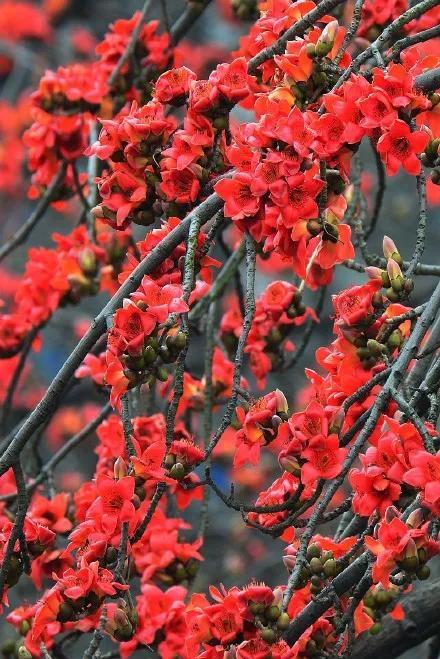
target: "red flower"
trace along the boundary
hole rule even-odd
[[[180,285],[168,284],[164,286],[160,286],[152,279],[148,276],[145,276],[142,281],[140,290],[132,294],[132,298],[138,304],[140,302],[147,306],[148,314],[156,318],[157,323],[164,323],[172,313],[186,313],[189,309],[187,303],[182,300],[183,291]]]
[[[87,518],[92,519],[95,517],[99,519],[104,530],[110,535],[114,534],[118,526],[124,522],[129,522],[132,527],[135,520],[135,509],[132,502],[134,493],[135,481],[134,477],[128,476],[117,480],[105,475],[98,475],[96,482],[98,497],[92,504],[87,513]]]
[[[249,93],[249,85],[250,77],[247,72],[247,63],[245,58],[241,57],[232,61],[230,64],[225,63],[220,65],[213,71],[209,77],[209,81],[216,85],[219,91],[226,99],[234,104],[245,98]]]
[[[218,96],[218,89],[210,80],[195,80],[190,83],[190,94],[189,98],[190,108],[197,113],[201,113],[209,111],[216,103]]]
[[[186,67],[182,67],[169,70],[162,74],[158,79],[155,86],[155,97],[162,103],[181,103],[189,92],[191,81],[195,80],[196,76],[195,73]]]
[[[239,220],[256,215],[260,208],[260,197],[254,193],[252,188],[254,180],[253,176],[247,173],[243,172],[237,174],[231,179],[225,179],[218,181],[214,187],[217,194],[225,201],[224,212],[226,216],[235,220]]]
[[[391,103],[387,94],[379,90],[375,90],[365,98],[359,100],[359,106],[364,116],[359,123],[366,129],[372,129],[379,128],[383,130],[388,128],[397,120],[397,114]]]
[[[427,133],[420,131],[411,132],[410,128],[404,121],[396,120],[391,126],[389,130],[380,137],[377,144],[377,149],[386,167],[388,175],[395,175],[399,169],[400,165],[410,174],[415,175],[419,174],[421,169],[421,164],[416,154],[421,153],[430,139]]]
[[[58,586],[56,586],[49,591],[48,591],[40,601],[37,607],[32,627],[32,639],[37,640],[41,637],[48,625],[56,620],[62,603],[62,597]]]
[[[236,438],[237,448],[234,458],[234,466],[239,466],[248,461],[253,464],[257,464],[259,457],[262,444],[272,441],[278,433],[281,421],[279,414],[286,414],[288,408],[286,399],[283,393],[279,389],[270,393],[254,402],[246,413],[240,406],[236,410],[236,415],[243,427],[237,434]],[[275,423],[271,420],[276,417]]]
[[[131,355],[137,356],[141,353],[145,338],[151,335],[156,326],[156,316],[148,311],[142,311],[135,303],[128,299],[125,299],[123,308],[117,310],[113,319],[113,327],[109,337],[109,345],[117,348],[118,352],[126,352]]]
[[[371,280],[366,284],[352,287],[332,296],[332,300],[336,315],[336,323],[348,327],[356,326],[360,324],[368,323],[374,310],[372,303],[373,294],[382,288],[382,282],[377,280]]]
[[[316,218],[319,213],[316,198],[324,186],[324,182],[310,174],[300,174],[289,176],[286,180],[281,179],[272,185],[271,192],[271,196],[274,202],[279,206],[286,226],[290,228],[298,221]]]
[[[405,482],[412,486],[423,490],[423,503],[438,515],[440,508],[440,451],[435,456],[425,451],[416,451],[410,454],[410,461],[412,468],[404,474],[403,478]]]
[[[173,169],[169,171],[166,170],[162,171],[162,182],[160,186],[163,193],[168,200],[181,204],[193,203],[196,201],[200,188],[199,174],[201,173],[201,168],[197,165],[193,164],[183,170]]]
[[[301,457],[307,461],[301,468],[301,481],[306,485],[315,484],[319,478],[330,479],[335,478],[341,470],[343,462],[347,454],[347,449],[339,448],[339,439],[337,435],[333,434],[328,436],[320,435],[313,437],[309,442],[306,449],[302,451]]]
[[[370,466],[362,470],[356,469],[352,469],[349,475],[349,481],[355,493],[352,502],[352,507],[356,514],[363,516],[369,516],[376,510],[383,515],[386,509],[395,501],[400,497],[401,489],[399,485],[387,479],[380,467]]]

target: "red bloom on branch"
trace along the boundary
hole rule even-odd
[[[247,72],[247,63],[245,58],[241,57],[232,61],[230,64],[225,63],[218,66],[210,75],[209,81],[214,84],[222,95],[230,102],[236,103],[244,99],[249,93],[249,82],[251,79]]]
[[[234,220],[239,220],[256,215],[260,208],[260,197],[253,192],[254,177],[244,172],[236,174],[232,179],[224,179],[215,184],[215,192],[225,201],[224,211],[226,216],[230,217]]]
[[[301,458],[307,461],[301,468],[301,480],[305,485],[314,484],[321,478],[329,480],[334,478],[338,475],[342,468],[343,462],[347,454],[347,449],[339,448],[339,439],[337,435],[334,434],[326,436],[322,435],[317,435],[310,440],[305,450],[302,451]]]
[[[406,483],[423,491],[423,503],[428,507],[436,514],[440,511],[440,451],[435,456],[425,451],[415,451],[409,455],[412,468],[404,474],[403,478]]]
[[[368,323],[374,311],[372,303],[374,294],[382,288],[382,282],[378,280],[370,280],[367,284],[351,287],[332,297],[333,304],[336,314],[336,323],[343,326],[350,327]]]
[[[196,78],[195,73],[186,67],[182,67],[169,70],[162,74],[158,79],[155,86],[155,97],[162,103],[176,103],[181,104],[189,92],[191,82]]]
[[[412,132],[408,125],[403,120],[396,120],[391,126],[389,130],[380,137],[377,144],[377,149],[386,166],[387,172],[390,176],[396,174],[401,165],[410,175],[416,175],[420,173],[421,165],[417,155],[421,153],[429,140],[429,136],[426,132],[418,131]]]
[[[105,531],[112,536],[118,529],[118,525],[128,521],[132,529],[135,522],[135,509],[133,503],[133,499],[135,484],[135,480],[132,476],[127,476],[117,480],[105,475],[98,475],[96,482],[98,497],[92,504],[88,511],[87,516],[90,519],[97,518]]]

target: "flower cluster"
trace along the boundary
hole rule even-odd
[[[430,561],[440,553],[437,518],[440,513],[440,449],[435,314],[433,301],[416,307],[410,302],[416,273],[438,274],[438,267],[420,263],[426,239],[425,166],[433,183],[440,182],[439,94],[421,90],[420,75],[440,66],[440,56],[405,38],[437,25],[438,7],[424,13],[404,0],[365,1],[325,16],[314,0],[232,0],[234,15],[254,21],[229,62],[206,66],[215,49],[196,52],[194,70],[182,65],[191,48],[175,49],[182,28],[192,24],[208,3],[190,0],[176,26],[169,29],[165,1],[162,20],[145,21],[142,12],[114,23],[96,48],[96,57],[45,72],[29,103],[24,99],[15,118],[11,105],[1,104],[5,152],[0,151],[0,190],[14,190],[14,175],[23,161],[24,147],[17,137],[23,128],[32,180],[29,196],[41,198],[31,225],[48,206],[82,212],[69,234],[52,233],[54,247],[31,247],[21,277],[1,272],[0,358],[4,359],[0,385],[5,448],[0,461],[0,603],[9,608],[9,593],[27,573],[36,593],[6,615],[19,637],[1,646],[5,657],[63,656],[64,641],[90,634],[89,654],[96,653],[104,634],[115,643],[122,658],[152,649],[165,659],[301,659],[348,654],[356,635],[379,632],[384,616],[405,617],[399,599],[415,581],[430,578]],[[39,333],[59,308],[102,293],[114,296],[89,331],[79,321],[76,336],[88,332],[32,416],[15,430],[8,417],[13,402],[33,407],[39,398],[15,390],[20,379],[28,380],[27,352],[40,346]],[[221,519],[254,565],[266,550],[255,530],[283,541],[286,577],[281,584],[210,585],[208,595],[197,590],[196,576],[212,544],[205,547],[211,495],[244,518],[240,532],[227,514]],[[383,254],[372,254],[367,240],[380,219],[381,188],[371,206],[360,160],[367,139],[375,153],[380,185],[399,172],[417,178],[419,221],[413,258],[405,262],[392,238],[383,238]],[[283,393],[273,377],[289,369],[305,348],[328,298],[334,337],[316,350],[317,371],[306,368],[307,386],[294,403],[292,378],[282,379]],[[92,433],[96,435],[94,467],[86,477],[69,471],[54,476],[58,464]],[[51,26],[43,11],[18,2],[33,24],[14,26],[9,39],[49,38]],[[74,372],[77,380],[91,379],[96,397],[110,399],[101,411],[90,401],[78,411],[77,399],[64,405],[62,398]],[[215,553],[215,564],[242,578],[243,562],[226,544]],[[325,295],[338,264],[358,271],[357,283]],[[296,622],[309,604],[306,629],[292,640]],[[41,466],[39,443],[57,453]],[[8,23],[9,0],[3,1],[1,23]],[[433,362],[425,378],[422,372],[425,356]],[[344,586],[344,577],[358,569],[358,577]],[[334,532],[316,528],[337,520]],[[355,259],[355,248],[363,255],[366,268]],[[308,304],[318,288],[316,311]],[[22,243],[20,231],[10,242]]]
[[[256,300],[256,309],[245,351],[249,354],[250,366],[259,386],[263,387],[268,374],[281,369],[286,359],[286,353],[294,350],[294,345],[288,337],[291,330],[304,324],[309,317],[317,321],[314,311],[303,304],[301,294],[297,287],[286,281],[274,281],[269,284],[265,290]],[[231,308],[229,304],[229,310],[223,314],[220,328],[222,341],[231,356],[235,353],[243,325],[241,315],[238,309]]]

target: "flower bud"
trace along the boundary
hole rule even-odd
[[[320,557],[322,552],[321,551],[320,547],[316,544],[311,544],[307,549],[306,557],[309,561],[314,558],[318,558]]]
[[[367,347],[371,354],[376,357],[380,357],[382,354],[385,347],[385,346],[374,339],[368,339],[367,343]]]
[[[134,214],[133,218],[133,222],[138,225],[143,226],[149,226],[155,222],[155,217],[154,213],[150,210],[140,210]]]
[[[383,251],[384,255],[387,260],[392,259],[401,266],[402,264],[402,258],[394,242],[390,237],[385,235],[383,239]]]
[[[389,259],[387,265],[387,272],[390,280],[391,286],[394,291],[398,293],[402,291],[405,281],[400,267],[394,259]]]
[[[434,185],[439,185],[440,183],[440,169],[436,168],[432,170],[431,176],[431,180]]]
[[[57,618],[58,622],[65,622],[69,621],[73,619],[75,615],[73,608],[70,604],[66,602],[62,602],[58,611]]]
[[[423,547],[422,547],[418,549],[417,553],[419,561],[422,564],[426,563],[428,561],[429,557],[427,550]]]
[[[293,570],[296,562],[296,557],[293,555],[288,554],[290,555],[284,555],[283,558],[283,562],[287,570],[290,572]]]
[[[26,635],[29,631],[31,628],[30,622],[27,620],[22,620],[19,626],[19,631],[22,636],[26,636]]]
[[[126,463],[120,455],[116,460],[114,464],[114,476],[115,480],[117,480],[121,479],[126,476],[127,476],[128,470]]]
[[[168,371],[164,368],[163,367],[159,367],[156,372],[156,375],[157,379],[163,382],[166,382],[168,379]]]
[[[429,578],[430,574],[430,568],[426,565],[422,565],[417,572],[416,575],[418,579],[423,581]]]
[[[277,606],[272,605],[265,608],[264,614],[267,620],[274,622],[279,618],[280,614],[280,610],[278,606]]]
[[[422,524],[423,520],[423,512],[421,508],[417,508],[417,509],[411,512],[406,521],[407,526],[411,527],[412,528],[417,528]]]
[[[370,634],[375,635],[379,634],[382,628],[381,624],[378,622],[376,622],[369,630]]]
[[[288,413],[288,404],[285,396],[281,390],[277,389],[275,390],[276,400],[276,409],[277,413],[281,415],[280,413]]]
[[[174,347],[179,351],[183,349],[186,345],[187,341],[187,337],[185,333],[181,331],[178,331],[174,338]]]
[[[310,560],[310,568],[313,574],[320,574],[322,571],[323,567],[322,563],[320,559],[315,557]]]
[[[78,261],[81,269],[85,275],[92,276],[96,274],[97,268],[97,263],[96,256],[94,252],[91,248],[86,247],[80,252]]]
[[[329,559],[324,563],[323,568],[324,574],[328,577],[332,577],[336,576],[337,572],[337,565],[335,560],[333,559]]]
[[[332,50],[339,25],[337,20],[333,20],[326,25],[321,34],[316,45],[316,53],[318,57],[322,57],[328,54]]]
[[[153,363],[156,359],[157,358],[157,354],[153,347],[149,345],[144,348],[143,353],[143,358],[145,365],[149,365]]]
[[[99,205],[98,205],[90,209],[90,213],[97,219],[101,219],[105,217],[102,207]]]
[[[275,631],[269,628],[264,628],[261,632],[261,636],[264,641],[269,644],[275,643],[276,639],[276,635]]]
[[[306,46],[306,52],[308,57],[310,58],[314,58],[316,54],[315,44],[311,43],[308,43]]]
[[[398,510],[395,506],[391,505],[386,508],[385,512],[384,519],[386,523],[390,523],[395,517],[399,517],[400,515],[399,511]]]
[[[387,345],[391,351],[392,350],[393,350],[400,347],[403,341],[403,337],[401,331],[397,328],[398,329],[394,330],[390,336],[387,341]]]
[[[280,456],[279,461],[281,468],[295,476],[299,478],[301,474],[301,467],[296,457],[292,455],[283,455],[285,456]]]
[[[341,406],[337,412],[334,415],[331,421],[329,429],[330,433],[339,434],[344,422],[345,418],[345,413],[342,407]]]
[[[178,462],[171,467],[171,468],[169,473],[170,477],[178,481],[180,481],[184,479],[186,475],[186,471],[182,463]]]
[[[377,267],[373,266],[368,266],[366,267],[365,268],[365,272],[369,278],[373,280],[377,279],[382,281],[382,276],[383,270]]]
[[[282,631],[286,630],[289,627],[290,621],[289,615],[285,612],[281,613],[277,621],[277,627]]]

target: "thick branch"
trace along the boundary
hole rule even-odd
[[[62,394],[68,382],[87,354],[106,329],[106,319],[114,313],[131,293],[138,288],[144,276],[154,271],[173,251],[186,237],[192,220],[198,214],[201,218],[201,224],[206,223],[223,205],[223,201],[216,194],[212,194],[186,217],[177,227],[166,236],[136,268],[91,324],[91,327],[68,358],[50,385],[45,395],[32,413],[27,418],[4,453],[0,461],[0,475],[4,473],[16,460],[27,441],[32,434],[51,414]]]
[[[440,582],[438,581],[425,586],[403,599],[402,605],[405,611],[405,619],[401,621],[396,621],[390,618],[384,619],[382,632],[376,636],[372,636],[368,633],[361,636],[354,646],[350,659],[375,659],[382,657],[393,659],[409,649],[417,646],[440,631],[440,625],[438,615],[440,604]]]
[[[286,632],[284,638],[291,647],[309,627],[333,605],[335,592],[339,597],[347,592],[350,588],[360,581],[364,575],[368,567],[368,556],[366,553],[361,556],[336,577],[332,581],[331,585],[324,589],[314,600],[309,603],[297,617],[293,621]]]
[[[426,93],[435,91],[440,89],[440,68],[436,68],[425,72],[417,76],[415,80],[415,87]]]

